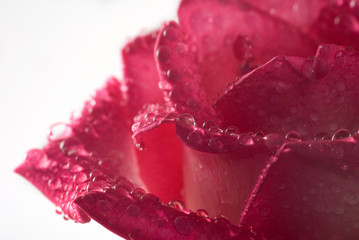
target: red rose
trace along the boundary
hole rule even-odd
[[[79,222],[87,222],[93,219],[115,233],[127,239],[264,239],[302,240],[307,239],[353,240],[359,238],[359,226],[356,220],[359,213],[359,149],[357,132],[359,125],[358,97],[359,87],[359,54],[354,50],[359,48],[359,6],[357,1],[280,1],[182,0],[178,12],[179,22],[166,23],[161,30],[135,39],[123,48],[124,76],[121,82],[112,77],[84,107],[81,116],[73,119],[67,129],[43,148],[29,151],[26,160],[16,171],[34,184],[54,203],[61,208],[65,216]]]

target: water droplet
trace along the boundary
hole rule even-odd
[[[179,123],[190,126],[195,126],[195,121],[193,117],[189,114],[182,114],[178,116],[176,120]]]
[[[177,70],[173,69],[169,69],[167,72],[167,77],[170,82],[176,82],[180,81],[182,76],[181,77],[181,73]]]
[[[141,211],[140,207],[139,207],[135,205],[129,205],[127,208],[127,212],[128,212],[130,216],[135,218],[140,216],[141,215]]]
[[[81,172],[84,168],[82,166],[75,164],[70,164],[69,162],[69,172],[74,173]]]
[[[333,135],[332,138],[333,142],[334,140],[338,140],[350,137],[351,135],[350,131],[346,129],[341,129],[337,130]]]
[[[143,239],[142,232],[141,234],[140,230],[135,230],[137,231],[134,231],[128,234],[130,235],[128,236],[130,240],[139,240]]]
[[[234,126],[231,126],[225,129],[225,133],[229,134],[230,135],[235,135],[239,133],[239,129],[238,128]]]
[[[265,141],[266,146],[273,152],[276,152],[284,143],[284,138],[278,134],[268,134],[263,138]]]
[[[74,179],[75,183],[79,184],[82,183],[86,182],[88,179],[87,173],[86,175],[84,172],[80,172],[78,173],[74,176]]]
[[[191,144],[195,144],[195,145],[199,144],[202,140],[202,134],[200,132],[196,131],[193,131],[189,133],[187,137],[187,139]]]
[[[48,184],[49,188],[55,190],[60,188],[61,186],[61,179],[56,177],[55,178],[51,178],[48,182]]]
[[[198,209],[196,212],[197,215],[205,218],[208,218],[209,216],[207,211],[203,209]]]
[[[146,194],[146,193],[143,189],[139,188],[137,188],[135,189],[131,192],[132,197],[133,196],[139,198]]]
[[[285,137],[286,140],[293,142],[297,142],[301,141],[301,136],[298,132],[294,131],[291,131],[287,133]]]
[[[238,137],[238,143],[241,145],[252,145],[254,144],[253,137],[251,135],[244,133],[245,134],[240,134]]]
[[[174,226],[176,231],[180,234],[185,235],[189,235],[191,232],[193,228],[193,224],[190,218],[186,216],[177,216],[174,220]]]
[[[25,161],[31,167],[39,169],[45,169],[49,167],[51,163],[51,162],[48,158],[46,153],[43,151],[39,149],[33,149],[28,152],[27,153]]]
[[[178,37],[178,36],[177,32],[175,28],[171,26],[168,26],[164,29],[163,34],[164,38],[169,41],[173,42],[177,41]]]
[[[171,58],[171,49],[167,46],[160,46],[157,51],[156,54],[156,56],[158,60],[160,63],[164,63],[168,62]]]
[[[210,120],[205,122],[204,122],[202,126],[204,130],[205,129],[210,129],[212,127],[216,127],[218,126],[216,122],[212,120]]]
[[[130,182],[126,180],[123,180],[121,181],[117,184],[115,185],[115,189],[120,188],[121,188],[127,191],[128,192],[132,192],[134,188],[134,185]]]
[[[170,206],[182,212],[187,212],[187,208],[186,210],[184,203],[180,200],[173,200],[169,202],[169,206]]]

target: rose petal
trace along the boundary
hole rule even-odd
[[[122,54],[124,81],[126,89],[126,99],[128,103],[128,110],[131,119],[137,115],[139,111],[141,111],[144,105],[156,103],[163,103],[163,94],[158,87],[159,81],[159,77],[154,57],[154,48],[156,41],[158,32],[153,32],[144,36],[138,37],[131,41],[122,49]]]
[[[216,99],[219,91],[223,89],[228,83],[235,81],[236,77],[250,71],[258,65],[261,65],[275,56],[280,55],[285,55],[306,56],[314,54],[316,47],[311,38],[303,34],[296,28],[250,5],[241,1],[205,0],[188,0],[182,1],[178,11],[179,21],[188,37],[187,44],[196,57],[193,64],[198,65],[198,73],[201,77],[201,86],[205,89],[209,103]]]
[[[286,144],[264,171],[249,199],[241,219],[240,224],[252,226],[255,232],[262,233],[269,239],[340,239],[347,240],[358,239],[359,235],[357,220],[359,212],[359,189],[358,160],[359,146],[357,142],[351,139],[338,141],[321,141]]]
[[[32,183],[47,197],[65,213],[68,217],[80,222],[89,221],[89,218],[76,208],[71,202],[87,192],[101,190],[113,185],[118,177],[126,177],[139,186],[144,186],[139,176],[136,160],[134,156],[134,148],[131,142],[130,128],[127,119],[119,82],[111,77],[103,89],[99,90],[94,98],[86,103],[80,117],[75,119],[58,138],[50,139],[49,143],[41,150],[35,149],[28,152],[25,162],[15,170]]]
[[[355,0],[346,0],[342,1],[336,1],[332,4],[328,4],[322,9],[318,18],[313,25],[311,30],[313,37],[317,39],[321,43],[333,43],[343,45],[351,46],[358,50],[359,50],[359,1]]]
[[[358,53],[333,45],[324,45],[319,47],[315,58],[304,59],[289,57],[278,57],[237,81],[218,101],[215,105],[217,112],[223,119],[224,126],[236,125],[243,132],[252,132],[277,133],[283,136],[289,131],[293,130],[298,132],[306,139],[313,138],[319,133],[323,132],[333,135],[337,129],[347,129],[352,132],[358,129],[359,120],[358,95],[359,88],[358,79],[359,57]]]
[[[174,113],[169,113],[169,109],[163,109],[158,106],[150,106],[143,114],[136,117],[135,122],[132,129],[134,133],[133,138],[139,150],[136,151],[141,178],[146,182],[147,189],[152,193],[158,195],[165,201],[169,201],[173,199],[182,199],[183,177],[182,169],[183,153],[183,145],[176,136],[175,127],[173,123],[177,115]]]
[[[287,22],[304,30],[307,30],[316,19],[319,15],[320,11],[323,6],[329,2],[328,0],[277,0],[273,1],[263,0],[244,0],[245,2],[258,8],[268,13],[273,16],[277,17],[286,21]]]
[[[200,127],[190,121],[190,115],[182,114],[177,119],[176,126],[177,136],[189,147],[185,147],[183,168],[184,178],[184,195],[186,204],[192,209],[202,208],[206,209],[211,216],[223,215],[229,218],[233,224],[238,222],[242,209],[254,186],[262,169],[272,154],[262,137],[245,134],[239,134],[234,127],[228,128],[224,131],[211,123],[207,122],[204,127]]]
[[[161,30],[155,49],[156,49],[156,58],[161,80],[160,88],[164,91],[167,103],[168,101],[174,110],[179,113],[183,113],[196,114],[197,117],[203,120],[212,117],[214,114],[213,109],[210,108],[206,100],[206,95],[201,86],[202,78],[199,71],[198,66],[195,61],[195,55],[188,49],[191,47],[187,42],[187,37],[179,25],[172,21]]]
[[[180,202],[173,202],[170,205],[164,204],[153,194],[147,194],[142,190],[138,189],[131,194],[125,189],[119,187],[115,189],[110,189],[103,193],[96,193],[88,194],[83,197],[76,200],[76,204],[94,219],[107,228],[118,235],[127,239],[140,240],[149,240],[153,239],[160,240],[176,239],[180,240],[215,239],[221,239],[225,240],[233,239],[254,240],[259,239],[249,230],[245,228],[232,225],[225,218],[210,219],[202,209],[196,214],[187,210],[179,211],[178,207],[183,208]]]

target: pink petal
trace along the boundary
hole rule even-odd
[[[197,65],[198,73],[201,77],[201,86],[205,89],[209,103],[216,99],[219,91],[225,87],[228,83],[232,82],[239,76],[250,71],[258,65],[261,65],[275,56],[280,55],[308,56],[315,53],[315,46],[311,38],[303,34],[296,28],[279,19],[273,17],[268,14],[240,1],[183,0],[178,11],[179,22],[187,36],[187,45],[196,58],[190,64]]]
[[[319,133],[334,134],[337,129],[347,129],[352,132],[358,129],[359,109],[357,104],[359,87],[358,81],[359,57],[358,53],[333,45],[324,45],[319,47],[315,58],[306,59],[290,57],[278,57],[240,79],[232,86],[226,92],[218,101],[215,106],[218,113],[223,119],[224,126],[236,125],[241,132],[252,132],[277,133],[283,136],[290,131],[297,131],[306,139],[313,138]]]
[[[76,200],[76,204],[80,206],[80,208],[105,227],[124,238],[134,240],[166,240],[170,239],[187,240],[196,240],[215,239],[228,240],[232,239],[251,240],[260,240],[251,231],[245,228],[232,225],[225,218],[209,219],[204,210],[197,211],[197,214],[189,211],[179,202],[173,202],[169,204],[161,203],[160,199],[152,194],[147,194],[141,189],[136,189],[130,194],[128,190],[122,187],[107,190],[105,193],[92,193]]]
[[[165,201],[169,201],[173,199],[182,199],[183,179],[182,165],[183,157],[183,145],[176,135],[175,127],[173,123],[177,114],[168,112],[168,109],[163,109],[158,106],[152,106],[144,113],[136,117],[136,121],[133,126],[132,129],[134,133],[133,138],[137,146],[140,150],[136,151],[141,178],[145,181],[147,188],[150,192],[159,196]]]
[[[314,37],[321,43],[333,43],[343,45],[351,46],[358,50],[359,50],[359,1],[355,0],[345,0],[343,1],[338,1],[334,3],[326,5],[321,11],[319,17],[313,25],[311,30]]]
[[[179,113],[183,113],[196,114],[197,117],[203,120],[215,115],[207,102],[206,95],[201,85],[202,77],[199,72],[198,65],[195,61],[195,54],[190,51],[191,45],[188,44],[186,34],[174,21],[165,26],[161,31],[156,46],[156,55],[157,63],[160,74],[161,81],[160,88],[165,92],[166,101],[170,103],[173,110]]]
[[[230,219],[232,223],[238,222],[242,210],[244,206],[245,202],[253,188],[262,169],[272,154],[266,143],[262,137],[248,134],[239,134],[234,127],[223,130],[208,122],[202,127],[197,126],[191,116],[184,114],[177,117],[176,128],[178,137],[189,147],[185,147],[183,168],[184,178],[184,195],[186,203],[191,209],[203,208],[207,210],[210,216],[224,215]]]
[[[329,2],[328,0],[269,0],[243,0],[249,4],[268,13],[273,16],[277,17],[297,27],[302,29],[307,30],[316,19],[319,15],[320,11],[323,6]]]
[[[139,177],[136,160],[134,156],[134,148],[131,141],[130,128],[126,114],[119,82],[113,78],[108,80],[106,86],[97,92],[94,98],[86,103],[80,117],[73,120],[64,133],[57,138],[53,139],[42,149],[29,150],[25,162],[15,170],[32,183],[70,218],[80,222],[85,222],[90,220],[83,212],[79,210],[72,203],[76,198],[92,191],[100,191],[118,182],[118,177],[126,177],[139,186],[144,186]]]
[[[289,239],[293,240],[306,239],[336,239],[349,240],[358,239],[359,235],[357,222],[359,211],[358,163],[359,144],[351,138],[338,141],[319,141],[286,144],[264,171],[249,199],[241,219],[240,224],[252,226],[255,232],[264,234],[269,239]]]
[[[143,106],[147,104],[159,103],[163,103],[163,94],[158,87],[159,81],[159,76],[158,74],[154,56],[154,48],[158,32],[152,32],[145,36],[137,37],[123,48],[122,53],[124,80],[126,88],[126,98],[129,107],[128,110],[131,119],[138,114],[138,112],[142,110]]]

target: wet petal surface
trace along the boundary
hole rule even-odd
[[[357,218],[359,211],[359,192],[358,183],[359,179],[358,170],[358,144],[355,140],[344,140],[337,141],[319,141],[288,144],[282,148],[277,157],[272,159],[260,178],[247,204],[239,224],[250,225],[258,234],[262,233],[269,239],[338,239],[349,240],[359,238],[358,232]]]
[[[308,56],[314,54],[316,46],[310,37],[301,33],[298,29],[277,18],[274,18],[268,14],[248,4],[241,1],[205,0],[203,1],[195,0],[182,1],[178,11],[179,21],[184,30],[188,36],[188,40],[189,50],[195,54],[195,62],[198,66],[201,78],[201,85],[205,90],[208,101],[211,105],[213,100],[217,99],[219,91],[225,88],[226,84],[233,82],[236,78],[250,71],[257,66],[266,62],[275,56],[282,55]]]
[[[102,190],[112,185],[121,177],[125,177],[139,186],[144,186],[139,176],[136,160],[134,156],[134,147],[131,141],[130,128],[123,105],[123,101],[119,82],[113,78],[108,80],[106,86],[97,92],[94,98],[86,103],[80,117],[73,120],[57,138],[50,135],[49,143],[42,149],[34,149],[28,152],[25,162],[15,170],[32,183],[62,211],[67,217],[80,222],[91,220],[73,205],[73,200],[89,192]]]
[[[137,37],[125,46],[122,51],[123,70],[124,78],[124,91],[128,106],[129,116],[131,119],[137,115],[139,111],[143,110],[143,107],[150,104],[159,103],[163,103],[163,94],[158,87],[159,81],[159,75],[157,71],[154,54],[154,48],[158,32],[153,32],[143,36]]]
[[[215,106],[218,113],[223,119],[224,126],[236,125],[241,132],[252,132],[277,133],[284,136],[290,131],[295,131],[300,133],[304,139],[314,138],[318,134],[323,132],[331,135],[341,128],[354,132],[358,129],[359,110],[356,104],[359,90],[357,82],[359,78],[357,70],[359,66],[359,53],[334,45],[322,45],[318,50],[316,57],[307,59],[288,57],[278,57],[239,80],[227,90],[223,97],[219,99]]]

